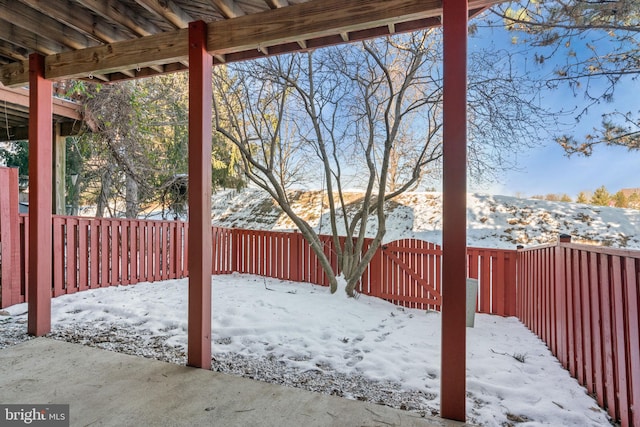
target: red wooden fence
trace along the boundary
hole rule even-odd
[[[612,418],[620,421],[622,426],[640,426],[640,326],[638,314],[640,307],[640,251],[619,250],[567,243],[561,243],[518,251],[518,316],[522,322],[547,343],[552,352],[569,372],[597,398],[599,405],[606,409]]]
[[[188,224],[180,221],[161,221],[54,216],[52,221],[53,233],[53,253],[52,296],[56,296],[94,288],[188,277],[187,260]],[[212,227],[213,251],[212,274],[223,274],[237,272],[324,285],[330,284],[315,254],[300,233],[247,230]],[[442,248],[435,244],[413,239],[407,239],[390,243],[377,251],[357,286],[359,293],[376,296],[407,307],[438,310],[440,305]],[[502,315],[515,315],[515,251],[489,249],[469,248],[469,276],[479,280],[478,312]],[[11,236],[19,236],[18,244],[5,238],[2,244],[13,249],[14,262],[3,263],[1,308],[25,301],[28,272],[28,216],[20,215],[14,223],[19,223]],[[338,271],[338,262],[333,239],[329,236],[320,236],[321,243],[334,269]],[[371,241],[366,240],[365,251]]]
[[[179,278],[186,276],[186,245],[187,223],[173,221],[142,221],[122,219],[88,218],[60,216],[53,216],[52,225],[53,248],[52,279],[52,296],[57,296],[94,288],[133,284],[145,281],[155,281]],[[18,223],[19,229],[18,260],[11,270],[18,275],[18,280],[11,285],[2,278],[2,297],[0,304],[4,307],[26,301],[26,283],[28,283],[28,244],[34,244],[28,240],[28,216],[20,214]]]

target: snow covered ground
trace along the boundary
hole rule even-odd
[[[402,308],[372,297],[346,298],[342,291],[330,296],[327,288],[248,275],[233,274],[213,277],[213,346],[214,368],[268,381],[311,389],[355,399],[367,400],[429,414],[436,413],[439,407],[441,318],[439,313]],[[487,426],[597,426],[610,425],[607,416],[549,352],[545,345],[516,319],[477,314],[475,328],[467,328],[467,412],[470,423]],[[168,281],[94,290],[55,298],[52,302],[53,337],[183,363],[187,340],[187,280]],[[0,347],[25,339],[27,305],[23,304],[9,307],[7,316],[0,316]]]
[[[469,194],[467,200],[468,246],[513,249],[518,245],[529,246],[555,242],[560,234],[570,234],[577,243],[590,243],[608,246],[640,249],[640,210],[595,206],[583,204],[558,202],[493,195]],[[442,193],[404,193],[387,204],[388,215],[385,238],[387,242],[405,238],[417,238],[441,244],[442,236]],[[246,189],[240,192],[226,190],[215,193],[212,199],[212,220],[215,225],[251,229],[294,229],[294,225],[274,204],[267,194],[256,189]],[[322,233],[330,234],[326,203],[321,207],[322,192],[318,191],[300,191],[292,194],[294,210]],[[372,236],[376,229],[375,216],[371,216],[369,235]],[[355,202],[362,194],[354,192],[346,196]]]

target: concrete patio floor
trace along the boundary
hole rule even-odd
[[[432,426],[453,427],[467,424],[429,417],[421,417],[417,414],[370,403],[351,400],[247,379],[108,351],[46,338],[38,338],[0,350],[0,404],[70,404],[70,426],[305,426]]]

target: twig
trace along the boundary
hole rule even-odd
[[[512,354],[504,353],[497,352],[492,349],[490,350],[495,354],[497,354],[505,356],[509,356],[521,363],[525,363],[526,359],[526,354],[520,353],[516,353]]]
[[[264,284],[265,289],[271,291],[275,291],[275,290],[268,287],[266,281],[267,280],[263,278]]]

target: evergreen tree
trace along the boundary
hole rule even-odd
[[[591,199],[591,204],[599,206],[609,206],[611,199],[611,195],[608,191],[604,185],[596,189]]]
[[[623,192],[622,191],[618,191],[618,192],[614,194],[613,199],[614,202],[616,207],[623,208],[627,208],[628,206],[628,202],[627,198]]]
[[[577,203],[587,204],[588,202],[587,196],[586,196],[585,192],[580,192],[577,197],[576,202]]]

